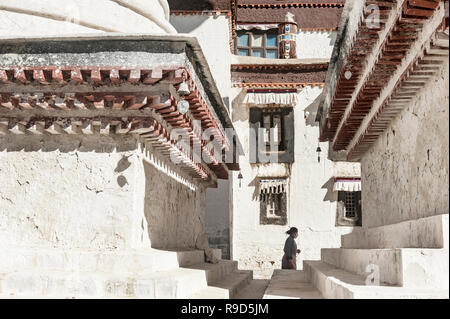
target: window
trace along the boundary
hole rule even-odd
[[[283,195],[281,194],[272,194],[268,197],[266,205],[266,217],[269,218],[281,218],[282,203],[282,199]]]
[[[354,192],[344,192],[345,194],[345,199],[344,203],[345,211],[345,217],[348,218],[353,218],[357,217],[357,212],[356,193]]]
[[[283,123],[281,110],[277,109],[266,109],[262,111],[261,126],[264,130],[263,136],[267,151],[270,151],[271,142],[272,144],[278,146],[279,151],[284,151],[283,134]]]
[[[236,39],[236,54],[240,56],[249,56],[265,58],[270,58],[274,59],[278,58],[278,35],[276,31],[269,32],[259,31],[250,32],[244,31],[238,31]]]
[[[338,214],[337,214],[339,226],[362,226],[362,215],[361,194],[360,190],[356,192],[346,191],[339,191],[338,194]]]
[[[273,180],[264,180],[260,181],[260,223],[263,225],[287,225],[287,188],[286,179],[275,179]]]
[[[278,163],[293,163],[295,158],[294,153],[294,112],[292,107],[284,107],[280,108],[270,107],[251,107],[249,116],[250,132],[250,163],[264,163],[264,159],[271,156],[271,145],[277,146],[277,157]]]

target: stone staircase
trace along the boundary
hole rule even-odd
[[[404,299],[449,299],[448,280],[448,270],[442,262],[446,255],[448,263],[448,251],[414,249],[361,251],[342,249],[322,249],[322,261],[304,261],[304,270],[275,270],[268,286],[264,294],[264,299]],[[365,262],[370,263],[380,262],[380,286],[368,285],[366,279],[368,275],[365,271]],[[413,262],[423,256],[422,261],[429,259],[426,263],[435,266],[430,268],[430,272],[418,272],[418,267]],[[404,258],[397,259],[399,255]]]
[[[449,299],[449,261],[448,238],[448,214],[446,214],[390,225],[361,230],[357,230],[353,233],[343,236],[342,241],[343,248],[321,249],[321,261],[304,261],[303,271],[279,270],[275,271],[263,298],[294,298],[321,297],[334,299]]]
[[[43,250],[13,250],[0,249],[0,298],[150,298],[167,299],[178,298],[182,299],[205,298],[232,298],[251,281],[253,275],[251,271],[241,271],[237,269],[237,261],[222,260],[217,264],[205,263],[204,252],[199,250],[165,251],[152,249],[135,251],[110,251],[106,252],[51,249]],[[220,257],[220,250],[215,250],[216,257]]]
[[[305,261],[304,265],[306,271],[310,274],[312,283],[320,292],[324,298],[331,299],[443,299],[448,298],[448,290],[440,290],[425,288],[413,288],[398,286],[391,286],[383,284],[379,286],[367,286],[365,277],[350,272],[333,266],[321,261]]]
[[[275,270],[268,286],[264,294],[263,299],[323,299],[321,293],[312,285],[310,277],[308,273],[304,271],[290,270]]]

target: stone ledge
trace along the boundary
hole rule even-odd
[[[449,234],[448,214],[440,215],[402,222],[395,224],[371,228],[355,229],[352,233],[342,236],[342,248],[367,249],[398,248],[443,248],[448,249],[449,245],[448,232]]]
[[[389,285],[393,285],[414,288],[448,289],[448,250],[442,249],[346,249],[339,248],[335,249],[322,249],[322,261],[331,265],[365,277],[370,274],[365,272],[370,265],[374,265],[378,267],[381,282]]]
[[[324,297],[328,299],[449,299],[449,290],[415,289],[394,286],[367,286],[363,277],[348,272],[319,261],[304,261],[304,269],[310,274],[313,285],[318,288]]]

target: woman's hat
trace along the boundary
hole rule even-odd
[[[292,227],[285,233],[290,235],[292,234],[295,233],[298,233],[298,229],[296,227]]]

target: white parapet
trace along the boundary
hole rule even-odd
[[[381,284],[399,286],[408,288],[448,290],[448,282],[449,268],[448,259],[449,257],[447,249],[414,249],[410,248],[402,249],[322,249],[322,261],[326,263],[366,278],[370,273],[375,272]]]
[[[445,214],[422,218],[378,227],[359,229],[355,229],[352,233],[342,236],[342,248],[372,249],[395,248],[448,248],[449,218],[449,214]]]

